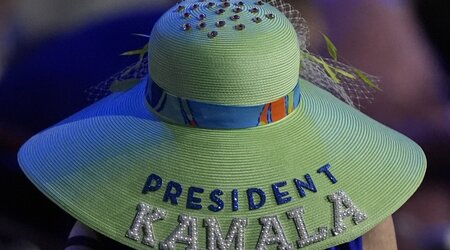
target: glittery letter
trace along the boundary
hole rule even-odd
[[[249,188],[247,191],[248,202],[249,204],[249,209],[252,210],[258,209],[262,207],[265,203],[266,199],[266,195],[264,191],[258,188]],[[254,198],[253,194],[255,193],[258,194],[259,198],[260,196],[260,200],[258,204],[255,204]]]
[[[179,205],[178,204],[177,198],[181,195],[182,191],[182,187],[179,183],[172,181],[170,181],[167,185],[165,193],[163,199],[164,202],[168,202],[170,198],[171,204],[175,205]],[[172,189],[175,189],[175,193],[172,193]]]
[[[144,235],[142,239],[142,244],[149,245],[147,246],[154,247],[156,244],[153,228],[153,222],[158,220],[162,220],[167,216],[167,212],[161,209],[155,208],[150,212],[152,206],[142,202],[137,205],[137,213],[135,217],[132,225],[128,231],[125,236],[136,241],[140,240],[141,236],[141,229]]]
[[[216,218],[208,218],[204,220],[204,225],[207,229],[207,250],[213,250],[217,249],[222,250],[232,249],[243,250],[245,249],[244,243],[245,229],[248,223],[248,219],[244,218],[234,218],[229,228],[228,233],[224,239],[219,223]],[[232,244],[234,241],[234,245]]]
[[[262,227],[259,239],[255,249],[259,250],[263,250],[267,249],[267,246],[269,245],[278,244],[277,249],[282,250],[288,250],[293,249],[292,243],[289,243],[284,233],[284,230],[281,225],[279,221],[277,216],[269,216],[260,218],[260,223]],[[274,233],[271,235],[272,231]]]
[[[359,209],[355,205],[350,198],[344,191],[341,190],[327,197],[333,203],[334,209],[334,227],[332,230],[333,234],[336,235],[340,234],[346,230],[346,226],[344,223],[344,219],[348,217],[352,217],[354,224],[358,224],[362,222],[367,219],[367,215]]]
[[[186,206],[186,208],[191,209],[199,210],[202,209],[202,205],[198,203],[201,203],[201,198],[195,197],[195,193],[203,193],[205,189],[196,187],[190,187],[188,191],[187,201]]]
[[[329,169],[330,167],[331,169],[331,165],[329,164],[327,164],[325,165],[316,171],[319,173],[325,173],[326,175],[333,184],[337,183],[337,179],[333,176]]]
[[[188,245],[185,249],[190,250],[198,250],[198,241],[197,222],[197,218],[195,217],[184,215],[180,215],[178,219],[179,220],[179,224],[176,228],[168,237],[165,241],[160,243],[160,249],[169,250],[176,250],[176,244],[179,243],[183,244]]]
[[[307,175],[306,173],[305,178],[307,181],[307,183],[301,181],[297,179],[294,179],[295,184],[299,193],[300,197],[305,197],[306,195],[306,194],[303,188],[305,188],[313,192],[317,192],[317,190],[311,177],[308,173]]]
[[[208,207],[210,211],[217,212],[221,211],[224,207],[224,203],[223,200],[218,197],[219,196],[223,195],[223,192],[219,189],[215,189],[210,193],[210,197],[211,201],[217,204],[218,205],[209,205]]]
[[[143,194],[147,194],[148,192],[152,192],[156,191],[160,189],[162,185],[162,178],[159,176],[155,174],[150,174],[152,175],[149,175],[143,189]],[[151,184],[155,181],[154,185]]]
[[[286,181],[285,181],[277,183],[271,185],[278,205],[284,204],[290,202],[292,198],[293,197],[284,197],[290,194],[287,191],[283,192],[280,191],[279,188],[287,185]]]
[[[237,211],[239,210],[238,195],[238,191],[237,189],[233,189],[232,194],[232,211]]]
[[[298,207],[298,208],[291,210],[286,213],[289,219],[293,219],[299,236],[299,240],[297,240],[297,244],[299,248],[302,248],[311,244],[322,241],[327,238],[327,227],[322,227],[318,228],[318,233],[315,234],[311,236],[308,234],[306,226],[304,220],[303,216],[304,214],[304,208],[302,207]]]

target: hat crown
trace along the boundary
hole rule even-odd
[[[274,7],[267,3],[255,1],[217,1],[187,0],[180,3],[168,10],[154,26],[150,40],[149,55],[150,75],[153,81],[166,91],[176,96],[217,104],[232,105],[252,105],[270,102],[285,95],[294,89],[298,80],[300,61],[300,52],[296,32],[288,19]]]

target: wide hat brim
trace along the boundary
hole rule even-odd
[[[426,160],[421,148],[406,137],[386,127],[340,101],[327,92],[301,79],[302,98],[299,108],[285,119],[273,124],[249,129],[223,130],[200,129],[165,123],[149,110],[145,97],[145,81],[125,93],[115,93],[60,123],[34,136],[19,151],[19,162],[23,170],[33,183],[52,200],[77,219],[99,232],[119,242],[138,249],[148,249],[148,247],[125,236],[135,217],[137,204],[143,202],[168,212],[167,219],[153,223],[156,241],[165,240],[178,225],[178,215],[183,214],[198,217],[199,249],[206,249],[206,233],[201,221],[205,218],[216,217],[225,234],[233,218],[248,218],[248,225],[245,231],[245,249],[254,249],[262,230],[258,218],[271,215],[277,215],[287,238],[296,247],[295,242],[299,237],[292,219],[286,216],[285,212],[301,206],[305,209],[304,220],[310,234],[317,233],[317,228],[326,226],[329,232],[327,239],[311,245],[315,249],[321,249],[350,241],[368,231],[399,208],[417,189],[425,174]],[[347,231],[334,237],[331,232],[334,220],[333,205],[327,197],[339,190],[345,191],[359,209],[367,214],[367,219],[357,225],[349,218],[345,220]],[[250,188],[258,188],[266,193],[266,203],[259,209],[249,210],[246,192]],[[177,182],[184,188],[177,205],[162,201],[168,181]],[[204,189],[204,193],[194,195],[201,199],[202,210],[186,209],[187,195],[189,187],[199,187]],[[218,212],[209,211],[208,205],[212,204],[209,195],[215,189],[223,190],[224,209]],[[278,206],[271,186],[284,180],[287,184],[279,189],[289,192],[290,202]],[[163,185],[158,191],[143,193],[143,188],[150,173],[162,177]],[[305,175],[309,175],[318,191],[305,190],[305,196],[301,198],[293,180],[298,179],[306,182]],[[330,170],[337,181],[334,185],[327,176],[316,171],[327,163],[331,166]],[[231,211],[232,192],[235,188],[239,192],[239,211]]]

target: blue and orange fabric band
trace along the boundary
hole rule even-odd
[[[239,129],[255,127],[267,125],[281,120],[293,112],[298,108],[301,97],[299,82],[291,92],[275,101],[264,104],[252,106],[236,106],[213,104],[184,98],[175,96],[169,93],[160,87],[149,78],[147,82],[147,87],[146,98],[151,109],[168,122],[186,126],[210,129]]]

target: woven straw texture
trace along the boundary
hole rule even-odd
[[[295,86],[298,79],[300,63],[300,51],[296,32],[291,23],[285,15],[269,4],[259,6],[250,1],[245,1],[246,4],[238,8],[242,10],[237,14],[235,4],[225,9],[219,0],[212,8],[206,7],[209,2],[185,1],[180,5],[175,6],[167,11],[154,26],[150,40],[149,55],[150,75],[157,84],[168,92],[176,96],[213,103],[228,105],[253,105],[264,104],[277,99],[290,92]],[[214,31],[218,32],[217,37],[209,38],[207,34]],[[235,26],[241,24],[245,25],[245,29],[237,30]],[[189,30],[182,30],[185,24],[192,25]],[[219,21],[225,22],[224,27],[216,27]],[[254,7],[258,9],[258,13],[251,13],[250,9]],[[234,21],[229,18],[238,14],[239,19]],[[198,28],[201,22],[206,24],[206,28]],[[199,16],[203,14],[207,17],[200,22]],[[177,11],[178,6],[184,6],[184,11]],[[274,19],[267,18],[268,14],[274,14]],[[261,23],[254,22],[255,18],[261,18]],[[199,9],[193,9],[194,4],[200,5]],[[215,14],[223,8],[224,14]],[[187,12],[190,17],[183,17]]]
[[[138,249],[149,249],[145,246],[124,236],[131,225],[139,202],[144,202],[168,211],[168,219],[154,223],[155,235],[158,241],[164,240],[176,227],[178,214],[186,214],[198,217],[200,249],[205,249],[206,234],[202,224],[203,217],[217,217],[225,233],[233,217],[249,217],[249,224],[246,230],[246,249],[254,249],[260,232],[259,216],[278,215],[289,241],[295,244],[298,237],[293,221],[286,218],[285,211],[304,205],[306,223],[311,235],[321,226],[333,227],[332,203],[327,201],[327,195],[342,189],[349,195],[357,206],[368,215],[368,219],[357,226],[346,219],[347,232],[325,240],[305,248],[321,249],[350,241],[363,234],[394,212],[413,194],[424,176],[426,161],[422,150],[409,139],[371,119],[340,101],[327,92],[305,81],[301,81],[302,97],[300,107],[287,118],[277,123],[257,128],[237,130],[208,130],[172,125],[162,122],[147,109],[144,96],[145,86],[144,82],[127,92],[113,94],[57,125],[33,137],[20,150],[19,161],[24,171],[36,186],[52,200],[80,221],[113,239]],[[146,194],[141,193],[147,177],[151,172],[161,176],[165,185],[170,179],[183,185],[183,193],[177,206],[162,201],[164,189]],[[260,188],[267,193],[267,202],[261,209],[248,211],[245,190],[254,187]],[[203,210],[190,210],[185,207],[187,190],[190,186],[203,187],[206,193],[196,195],[202,198]],[[311,175],[317,188],[317,193],[307,192],[306,197],[300,198],[292,181],[295,177],[302,180],[305,174]],[[292,196],[292,202],[277,206],[271,190],[271,184],[286,180],[288,185],[283,188]],[[223,191],[224,209],[217,213],[207,210],[209,192],[217,188]],[[331,164],[331,170],[338,182],[334,185],[322,175],[317,175],[317,169],[327,163]],[[231,189],[239,189],[240,211],[231,211]]]

